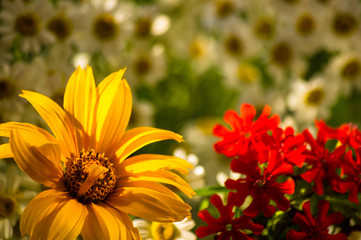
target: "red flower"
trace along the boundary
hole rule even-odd
[[[306,150],[306,163],[312,167],[309,170],[301,175],[303,179],[310,183],[313,181],[315,185],[314,184],[313,190],[319,195],[323,195],[323,183],[325,182],[329,185],[336,189],[338,184],[341,180],[340,178],[336,173],[336,169],[341,167],[341,160],[345,152],[345,145],[341,145],[331,152],[325,147],[326,143],[324,135],[319,133],[318,137],[315,141],[310,132],[306,129],[303,133],[306,141],[310,145],[311,149]]]
[[[243,215],[241,217],[235,218],[235,212],[233,211],[235,204],[235,197],[234,193],[230,192],[228,196],[228,201],[226,205],[223,205],[222,200],[219,195],[215,194],[210,197],[210,201],[218,210],[221,216],[219,218],[215,218],[206,210],[199,211],[198,215],[202,220],[208,224],[208,226],[202,226],[197,229],[196,232],[197,237],[202,238],[212,234],[217,234],[215,239],[222,240],[228,240],[232,239],[243,240],[249,240],[254,239],[246,235],[244,229],[250,230],[256,235],[260,234],[263,230],[263,226],[252,222],[250,217]]]
[[[339,183],[339,191],[337,192],[343,193],[347,191],[349,191],[349,199],[350,201],[355,203],[359,203],[358,196],[358,192],[361,192],[361,148],[359,148],[355,150],[356,159],[353,158],[351,150],[346,153],[343,165],[344,174],[348,176],[347,177],[345,181]]]
[[[329,126],[325,124],[325,122],[321,120],[322,121],[315,121],[316,125],[319,130],[319,135],[321,135],[324,139],[325,142],[329,139],[336,139],[341,142],[339,143],[346,144],[354,148],[356,148],[361,147],[361,133],[359,129],[357,129],[357,126],[350,123],[348,124],[342,124],[340,127],[336,128],[329,127]]]
[[[267,105],[264,107],[263,111],[257,120],[253,121],[256,114],[256,110],[252,105],[248,104],[242,104],[240,111],[241,115],[240,116],[233,110],[228,110],[224,117],[224,121],[231,126],[231,130],[221,125],[216,125],[213,131],[214,135],[223,138],[214,145],[215,150],[219,153],[226,155],[228,157],[233,157],[245,154],[248,150],[251,142],[254,147],[258,147],[258,139],[262,134],[273,130],[277,127],[280,122],[280,119],[278,115],[274,115],[269,118],[268,117],[271,111],[271,107]]]
[[[253,200],[249,207],[244,210],[243,214],[254,217],[262,211],[265,216],[268,217],[272,216],[276,210],[274,206],[270,204],[270,199],[274,201],[279,209],[283,211],[287,210],[290,206],[290,201],[283,194],[294,194],[295,183],[291,178],[281,183],[276,181],[279,176],[285,175],[293,173],[293,166],[277,158],[280,156],[277,151],[269,151],[269,155],[267,160],[260,160],[260,162],[267,162],[267,167],[265,163],[260,168],[259,166],[258,155],[254,153],[239,157],[239,158],[232,160],[231,165],[232,171],[246,175],[246,178],[241,178],[237,180],[228,179],[224,185],[228,188],[237,190],[237,203],[239,207],[242,204],[247,196],[252,196]]]
[[[328,226],[341,223],[343,221],[343,217],[341,213],[334,213],[327,215],[329,207],[329,202],[322,200],[318,203],[318,215],[315,219],[311,214],[310,203],[309,201],[303,204],[303,215],[297,212],[292,221],[293,222],[300,226],[300,232],[291,229],[287,234],[287,240],[346,240],[347,236],[343,233],[339,233],[331,236],[328,232]]]

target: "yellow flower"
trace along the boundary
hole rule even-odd
[[[20,96],[28,100],[48,125],[53,134],[31,124],[14,122],[0,124],[0,136],[9,137],[9,142],[0,146],[0,158],[14,158],[20,168],[32,178],[49,189],[38,194],[27,206],[21,219],[20,228],[22,235],[30,235],[30,239],[75,239],[80,233],[84,239],[140,239],[139,233],[134,227],[128,214],[152,221],[163,222],[181,221],[186,217],[190,217],[190,207],[175,193],[164,185],[169,185],[177,188],[190,198],[194,193],[187,183],[169,169],[173,169],[185,174],[192,165],[182,159],[171,156],[150,154],[132,155],[135,151],[148,144],[162,140],[173,139],[181,143],[183,137],[170,131],[149,127],[142,127],[126,130],[132,107],[132,95],[126,80],[122,78],[125,69],[111,74],[96,87],[91,67],[84,69],[79,67],[70,78],[65,91],[63,108],[47,97],[36,92],[24,91]]]

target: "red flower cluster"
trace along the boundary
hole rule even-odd
[[[357,195],[361,190],[361,132],[353,125],[345,124],[337,128],[331,128],[322,121],[315,121],[318,131],[315,139],[308,129],[297,135],[291,126],[284,129],[279,126],[280,122],[279,116],[275,115],[270,116],[271,110],[270,106],[265,106],[259,117],[255,120],[256,110],[251,104],[242,104],[240,111],[241,115],[232,110],[225,112],[224,121],[232,127],[229,129],[221,125],[216,125],[214,129],[214,135],[223,138],[214,145],[215,151],[232,159],[230,167],[233,172],[240,173],[242,177],[236,180],[228,179],[225,183],[225,187],[232,191],[229,196],[227,207],[221,207],[219,196],[212,196],[211,201],[218,209],[221,215],[217,221],[205,210],[199,213],[200,218],[208,223],[208,227],[201,227],[196,231],[199,238],[210,234],[217,233],[220,239],[231,239],[223,236],[233,236],[233,239],[246,239],[242,230],[245,226],[240,227],[235,223],[244,218],[249,221],[262,213],[264,217],[272,217],[277,210],[286,211],[291,207],[290,197],[294,194],[296,182],[302,179],[311,184],[315,194],[323,195],[325,190],[342,194],[348,192],[350,201],[358,203]],[[340,223],[332,218],[327,218],[324,211],[328,212],[329,202],[320,201],[320,219],[326,221],[323,226]],[[242,206],[249,195],[253,201],[244,209],[240,218],[233,219],[234,215],[231,208]],[[294,222],[302,226],[300,214],[296,213]],[[307,204],[303,207],[308,219],[312,218]],[[296,237],[295,230],[288,234]],[[288,239],[302,239],[298,238],[288,237]],[[335,147],[329,147],[336,142]],[[326,234],[323,228],[322,234]],[[242,234],[242,238],[236,234]],[[248,228],[255,233],[254,229]]]
[[[198,213],[199,217],[209,225],[200,227],[196,231],[197,236],[201,238],[205,237],[211,234],[221,233],[217,237],[218,240],[229,240],[233,239],[242,240],[249,240],[254,239],[246,235],[245,229],[250,230],[257,235],[261,233],[263,229],[262,225],[251,222],[251,218],[245,215],[239,217],[235,217],[234,206],[235,208],[236,199],[234,193],[230,192],[228,197],[228,201],[226,205],[223,205],[222,200],[219,195],[215,194],[216,195],[211,196],[210,201],[218,210],[221,216],[217,219],[212,216],[207,210],[203,210]]]
[[[333,235],[329,234],[329,230],[328,228],[330,225],[337,224],[342,222],[343,218],[342,214],[338,212],[327,215],[329,207],[329,202],[322,200],[318,202],[318,215],[316,219],[312,216],[311,209],[309,200],[303,204],[303,215],[297,212],[292,221],[293,222],[300,226],[301,233],[292,229],[287,233],[287,240],[342,240],[346,240],[347,236],[342,233],[338,233]]]

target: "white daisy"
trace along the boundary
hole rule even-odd
[[[324,44],[331,50],[347,50],[351,48],[359,46],[359,41],[361,33],[361,21],[359,17],[361,13],[361,6],[358,0],[350,0],[348,1],[333,1],[328,10],[328,14],[324,18],[328,25],[324,32],[324,36],[323,39],[325,39]]]
[[[14,227],[18,222],[26,205],[40,190],[40,185],[38,184],[32,183],[33,187],[36,185],[36,191],[31,190],[23,189],[23,178],[22,180],[23,173],[14,165],[8,165],[2,163],[0,169],[2,172],[6,172],[6,174],[0,172],[0,239],[17,239],[21,236],[14,235],[14,233],[19,231],[14,231]]]
[[[194,168],[190,170],[188,175],[185,178],[192,189],[197,189],[201,188],[205,186],[205,180],[204,178],[206,174],[205,170],[203,166],[199,165],[199,158],[194,153],[187,154],[184,148],[178,148],[174,150],[173,155],[179,158],[185,159],[186,160],[194,166]]]
[[[305,123],[310,124],[316,119],[328,119],[330,112],[330,108],[335,102],[338,98],[338,90],[336,86],[328,81],[324,78],[317,76],[307,82],[301,79],[296,80],[292,85],[292,88],[287,100],[288,100],[288,105],[290,110],[294,112],[295,118],[300,124]]]
[[[331,80],[336,82],[339,90],[344,96],[348,96],[352,91],[361,91],[361,55],[360,51],[352,51],[347,52],[343,52],[339,55],[333,58],[330,64],[329,63],[326,72],[325,70],[325,75]]]
[[[33,89],[34,83],[27,78],[25,64],[18,62],[12,65],[4,65],[0,66],[0,107],[1,111],[0,120],[4,122],[12,120],[16,120],[20,121],[22,117],[23,111],[25,106],[25,102],[18,98],[18,94],[21,92],[21,89]]]
[[[185,219],[179,222],[168,223],[152,222],[147,221],[142,219],[134,219],[133,222],[134,227],[138,228],[140,234],[143,240],[160,240],[164,239],[169,240],[196,240],[196,236],[191,230],[195,225],[194,220],[190,219]]]
[[[83,4],[79,10],[79,13],[83,19],[86,19],[83,29],[76,34],[77,45],[80,47],[80,51],[89,51],[91,54],[96,53],[106,58],[115,56],[118,57],[125,46],[128,40],[130,33],[130,16],[132,12],[131,6],[124,2],[111,4],[111,1],[98,1],[94,0],[87,4]]]
[[[0,20],[2,21],[2,25],[0,28],[0,34],[3,36],[1,40],[5,43],[13,43],[16,39],[15,43],[19,43],[18,49],[26,53],[33,52],[37,53],[40,52],[42,46],[51,43],[54,39],[52,35],[44,29],[44,23],[51,11],[51,6],[49,1],[44,0],[29,2],[18,0],[11,1],[5,0],[2,3],[2,10],[0,13]]]
[[[166,71],[167,63],[164,51],[164,46],[160,45],[149,46],[149,44],[139,44],[136,48],[131,51],[130,56],[128,56],[126,65],[127,67],[126,78],[129,79],[129,83],[131,87],[136,87],[142,84],[153,86],[158,82],[166,75]]]

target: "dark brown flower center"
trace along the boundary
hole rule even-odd
[[[348,81],[353,81],[359,77],[360,77],[361,73],[361,63],[359,59],[355,58],[351,59],[345,63],[341,70],[341,74],[342,78]]]
[[[57,38],[59,40],[64,40],[68,37],[69,37],[72,31],[73,25],[72,27],[72,22],[67,18],[65,16],[59,15],[57,16],[56,16],[51,19],[50,20],[47,26],[48,30],[54,34]]]
[[[92,30],[96,38],[102,41],[108,41],[113,39],[117,36],[118,32],[118,25],[113,16],[109,14],[105,13],[100,15],[94,20]]]
[[[146,74],[151,70],[152,66],[152,62],[150,58],[146,56],[141,56],[135,60],[134,65],[135,70],[136,74],[142,75]]]
[[[316,106],[320,104],[323,101],[325,94],[324,90],[321,88],[315,88],[308,92],[305,97],[305,101],[307,105]]]
[[[1,79],[0,77],[0,100],[5,99],[10,97],[14,94],[15,90],[15,88],[13,84],[7,79]]]
[[[242,55],[243,51],[243,43],[241,39],[237,36],[233,35],[229,35],[225,40],[224,46],[228,54],[229,53],[231,55],[236,57]]]
[[[357,28],[357,21],[355,17],[351,14],[344,12],[343,12],[335,15],[335,16],[332,23],[332,28],[335,34],[339,36],[348,36],[355,32]]]
[[[150,35],[152,24],[152,20],[148,17],[141,17],[143,18],[139,18],[136,22],[135,29],[135,35],[138,37],[146,37]]]
[[[274,46],[271,52],[271,58],[274,63],[282,67],[286,67],[292,62],[293,56],[293,52],[291,46],[285,42],[280,42]]]
[[[9,217],[15,212],[17,204],[16,200],[12,197],[7,195],[2,195],[4,196],[0,196],[0,217],[4,217],[5,218]]]
[[[112,163],[102,154],[97,153],[93,150],[86,151],[82,150],[79,156],[73,159],[69,159],[66,165],[66,169],[65,176],[66,180],[65,184],[71,196],[78,199],[79,202],[86,204],[93,202],[98,202],[104,200],[109,194],[113,192],[115,186],[116,180],[115,170]],[[99,168],[101,172],[99,175]]]
[[[16,17],[15,22],[15,30],[20,34],[24,36],[33,36],[37,34],[39,32],[40,28],[40,22],[38,17],[35,13],[31,12],[26,12],[28,13],[24,13]]]
[[[275,29],[275,25],[272,19],[271,19],[267,17],[263,17],[258,19],[254,26],[254,32],[257,37],[263,40],[267,40],[271,38],[274,34]]]
[[[316,23],[313,17],[310,15],[306,13],[305,13],[298,18],[296,22],[296,31],[302,36],[307,36],[311,34],[315,31]]]
[[[215,9],[216,13],[217,16],[221,18],[227,17],[229,15],[234,11],[234,6],[233,2],[232,2],[228,0],[219,0],[221,1],[217,1]]]

